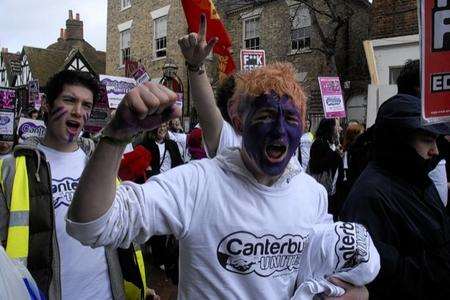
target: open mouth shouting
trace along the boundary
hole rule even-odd
[[[74,136],[77,135],[81,126],[81,123],[77,121],[73,120],[67,120],[66,123],[68,133]]]
[[[270,143],[265,146],[265,150],[264,152],[267,159],[270,163],[277,163],[282,162],[285,158],[287,154],[288,147],[283,142],[275,141]]]

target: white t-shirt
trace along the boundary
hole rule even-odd
[[[170,151],[165,151],[165,144],[164,142],[160,143],[156,142],[157,146],[158,145],[160,156],[160,173],[166,172],[167,171],[171,169],[171,158],[169,152]]]
[[[189,154],[187,150],[187,135],[184,133],[179,133],[168,131],[169,140],[170,139],[176,142],[181,156],[184,162],[188,162],[190,159]]]
[[[310,156],[310,151],[313,141],[314,138],[311,132],[307,132],[302,135],[300,143],[300,147],[302,163],[302,168],[306,169],[308,165]]]
[[[125,247],[133,241],[144,242],[153,235],[173,234],[180,240],[180,275],[178,299],[289,299],[294,293],[300,261],[308,234],[315,224],[332,222],[332,217],[327,212],[327,194],[324,187],[291,163],[283,176],[271,187],[259,184],[244,166],[238,149],[230,149],[212,160],[205,159],[181,166],[154,177],[141,186],[127,181],[119,187],[112,207],[104,216],[90,223],[78,224],[67,220],[68,232],[85,243],[95,246]]]
[[[62,299],[66,300],[71,299],[112,299],[112,295],[105,251],[104,247],[93,249],[90,247],[81,245],[80,242],[68,235],[66,231],[65,217],[82,172],[86,164],[87,158],[84,152],[80,149],[70,153],[60,152],[39,144],[39,149],[43,151],[50,165],[52,180],[53,203],[55,215],[55,221],[57,240],[59,251],[61,271],[61,277]]]
[[[445,207],[446,205],[447,207],[448,195],[448,181],[446,171],[446,160],[442,159],[436,167],[436,168],[432,170],[429,174],[429,178],[432,180],[435,185],[441,199]]]

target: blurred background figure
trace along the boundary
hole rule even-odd
[[[37,120],[39,116],[39,111],[35,109],[32,109],[29,113],[29,118],[34,119],[32,120]]]
[[[305,133],[302,135],[300,143],[299,160],[303,168],[303,169],[307,169],[310,157],[310,151],[312,144],[314,140],[314,136],[312,132],[311,131],[311,121],[308,119],[306,122]]]
[[[168,138],[176,142],[181,156],[184,162],[188,162],[189,160],[189,155],[187,150],[186,149],[186,143],[187,135],[186,135],[182,126],[181,119],[180,121],[179,117],[168,122]]]
[[[203,146],[202,137],[202,129],[197,127],[191,131],[187,138],[187,147],[192,160],[202,159],[207,157]]]
[[[329,199],[329,212],[335,215],[336,211],[335,205],[333,197],[336,192],[336,185],[339,174],[339,169],[342,168],[342,159],[339,142],[340,133],[342,130],[338,119],[325,119],[325,118],[320,121],[316,134],[316,138],[313,143],[310,150],[310,157],[307,169],[307,173],[313,177],[326,188]]]
[[[14,145],[14,142],[12,141],[0,141],[0,159],[2,159],[10,155],[11,155],[12,150]]]

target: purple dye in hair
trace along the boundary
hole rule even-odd
[[[252,103],[245,118],[243,129],[243,145],[245,150],[258,166],[262,172],[270,176],[276,176],[282,174],[298,146],[301,138],[302,130],[300,111],[287,96],[279,97],[276,93],[273,92],[257,97]],[[273,162],[268,159],[266,151],[266,146],[275,144],[274,143],[285,146],[287,152],[285,157],[280,162]],[[257,113],[263,111],[268,113],[264,113],[264,117],[260,118]],[[292,121],[293,116],[298,122]],[[287,113],[291,116],[286,117]]]

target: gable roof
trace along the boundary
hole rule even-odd
[[[31,73],[33,78],[38,80],[41,86],[45,86],[47,82],[51,76],[59,71],[64,65],[66,57],[66,53],[65,51],[45,49],[40,48],[30,47],[24,46],[22,52],[22,57],[26,54],[29,65]]]
[[[19,62],[20,64],[20,56],[19,54],[4,52],[2,52],[3,59],[6,71],[6,75],[9,83],[11,84],[13,81],[16,75],[13,71],[12,63]]]

